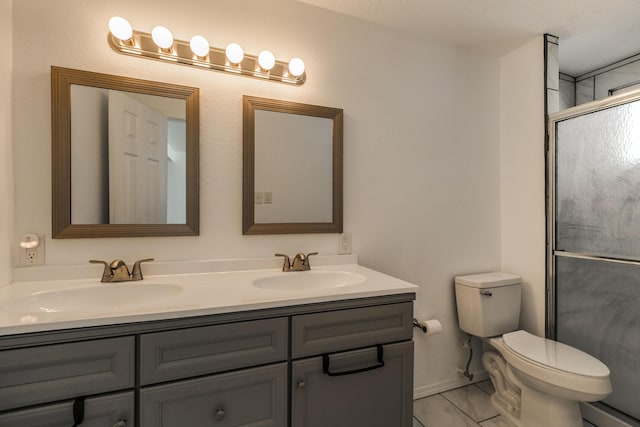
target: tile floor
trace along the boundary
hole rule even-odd
[[[414,418],[412,427],[507,427],[506,423],[493,407],[490,401],[490,396],[494,389],[490,380],[480,382],[414,401],[413,410]],[[589,423],[584,420],[584,427],[596,427]]]

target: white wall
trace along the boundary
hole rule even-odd
[[[355,165],[358,173],[348,175],[345,194],[346,222],[354,237],[353,247],[364,264],[420,285],[414,313],[421,319],[437,318],[443,323],[443,334],[428,337],[419,332],[415,332],[415,384],[417,397],[466,383],[455,371],[465,365],[467,353],[459,346],[465,336],[458,330],[453,288],[454,276],[498,269],[500,265],[500,175],[498,125],[498,65],[496,61],[432,45],[425,45],[432,52],[423,65],[402,70],[409,83],[402,83],[393,79],[377,88],[375,96],[385,101],[357,129],[359,143],[346,151],[347,164]],[[471,371],[481,370],[477,351]]]
[[[461,382],[455,368],[463,366],[466,354],[460,349],[453,296],[453,276],[500,268],[499,62],[434,42],[416,39],[385,28],[289,0],[258,2],[249,0],[183,1],[178,8],[173,1],[159,0],[153,3],[153,13],[149,13],[149,4],[115,0],[109,2],[21,0],[14,3],[14,81],[15,99],[14,136],[16,191],[15,233],[32,232],[50,235],[50,101],[49,66],[55,65],[200,87],[201,236],[173,238],[46,240],[48,265],[85,264],[89,258],[132,260],[152,256],[157,260],[170,260],[272,256],[274,252],[319,251],[323,253],[337,253],[337,235],[245,236],[241,235],[242,155],[242,94],[343,108],[345,113],[344,148],[344,230],[352,232],[354,252],[361,254],[361,263],[421,285],[415,312],[422,318],[437,317],[444,323],[444,334],[428,337],[416,334],[416,387],[423,395]],[[283,60],[300,55],[307,65],[308,81],[300,88],[118,55],[106,44],[107,20],[116,13],[126,16],[137,30],[148,31],[159,22],[169,26],[177,39],[188,39],[196,30],[209,39],[212,45],[222,47],[235,40],[251,54],[270,47]]]
[[[0,286],[7,284],[11,279],[11,244],[13,240],[13,198],[12,173],[11,114],[12,42],[12,0],[0,0],[0,40],[4,40],[4,57],[0,64]]]
[[[502,270],[523,276],[523,300],[520,327],[544,337],[545,313],[545,175],[544,128],[544,38],[540,36],[500,59],[500,91],[501,191],[501,206],[502,228],[501,250]]]

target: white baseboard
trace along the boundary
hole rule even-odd
[[[459,377],[436,383],[414,389],[413,395],[415,400],[430,396],[436,394],[482,381],[483,381],[489,378],[487,371],[473,372],[473,382],[464,377]]]

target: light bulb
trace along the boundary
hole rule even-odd
[[[296,77],[300,76],[304,73],[305,69],[305,65],[303,61],[299,58],[293,58],[289,63],[289,70],[290,74]]]
[[[263,70],[268,71],[272,69],[274,67],[275,63],[275,57],[272,52],[271,52],[267,50],[263,50],[258,56],[258,62],[260,66]]]
[[[196,35],[191,38],[190,42],[190,46],[193,53],[199,57],[205,58],[208,55],[210,50],[210,46],[208,42],[204,37],[199,35]]]
[[[152,38],[155,44],[159,47],[163,49],[169,49],[173,44],[173,38],[172,34],[169,29],[163,26],[157,26],[152,29]]]
[[[110,18],[108,26],[111,34],[120,40],[125,41],[132,39],[133,32],[131,24],[127,20],[119,16],[115,16]]]
[[[239,64],[243,60],[244,56],[244,52],[241,46],[235,43],[230,43],[226,48],[226,56],[231,63],[235,64]]]

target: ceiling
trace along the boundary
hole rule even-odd
[[[577,76],[640,52],[640,0],[298,0],[309,4],[411,33],[419,37],[425,37],[499,56],[513,50],[537,35],[546,33],[558,36],[560,40],[560,53],[561,71],[573,76]]]

